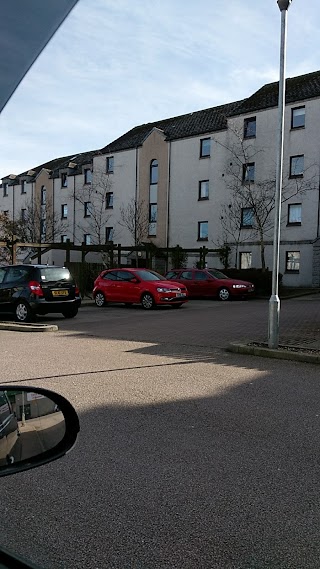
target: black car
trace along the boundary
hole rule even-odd
[[[65,318],[72,318],[76,316],[81,302],[80,292],[68,268],[55,266],[41,265],[22,265],[16,265],[0,266],[0,312],[14,313],[16,321],[21,322],[29,322],[35,319],[36,315],[44,315],[50,313],[62,313]]]

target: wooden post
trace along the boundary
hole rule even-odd
[[[67,239],[66,244],[66,251],[65,264],[67,267],[70,262],[70,239]]]
[[[120,269],[121,265],[121,244],[118,244],[117,249],[117,265]]]

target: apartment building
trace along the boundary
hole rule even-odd
[[[103,243],[111,241],[125,245],[133,245],[133,235],[122,222],[121,212],[131,203],[137,203],[149,222],[144,240],[161,247],[180,245],[186,248],[194,248],[204,245],[211,249],[230,244],[230,264],[243,268],[267,266],[272,269],[272,252],[278,111],[278,82],[264,86],[247,99],[135,127],[102,149],[57,159],[16,177],[8,176],[2,179],[0,210],[7,211],[10,217],[21,216],[28,200],[40,202],[40,220],[45,205],[47,210],[46,233],[56,241],[69,239],[77,243]],[[280,268],[287,286],[320,286],[319,190],[320,147],[318,134],[320,125],[320,71],[286,80],[285,138],[280,259]],[[209,266],[221,266],[218,253],[208,256]],[[193,265],[196,259],[190,255],[189,263]]]

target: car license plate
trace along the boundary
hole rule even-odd
[[[187,295],[184,293],[176,293],[176,296],[179,297],[184,297]]]
[[[68,296],[68,290],[54,290],[53,292],[52,290],[52,295],[55,296]]]

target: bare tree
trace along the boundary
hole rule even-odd
[[[73,194],[73,198],[84,207],[84,215],[86,219],[86,229],[90,235],[92,240],[92,244],[97,245],[105,245],[107,241],[106,234],[106,228],[109,220],[112,216],[111,212],[113,207],[113,201],[112,182],[107,173],[98,170],[92,173],[92,177],[89,183],[84,184],[82,189]],[[111,261],[111,257],[108,252],[101,250],[100,252],[103,264],[108,267]],[[83,221],[76,226],[83,231],[84,226]],[[113,241],[115,237],[115,233],[113,229],[112,239],[109,241]]]
[[[120,208],[120,214],[121,220],[119,221],[119,225],[127,229],[131,236],[135,247],[137,247],[142,244],[142,242],[148,238],[149,226],[149,221],[148,208],[143,200],[139,201],[133,198],[126,206],[122,205]],[[138,251],[136,251],[136,263],[138,267]]]
[[[15,235],[17,230],[17,226],[8,216],[2,212],[0,214],[0,241],[4,242],[8,242],[12,241]],[[8,246],[0,247],[0,263],[12,263],[12,254]]]
[[[120,212],[121,220],[118,224],[127,229],[132,237],[134,246],[138,246],[141,245],[142,241],[148,237],[149,223],[149,217],[147,212],[147,208],[144,201],[139,202],[133,198],[127,206],[122,205],[120,208]]]
[[[271,238],[274,225],[273,213],[275,206],[275,163],[269,176],[264,179],[256,176],[255,167],[256,158],[264,153],[264,149],[257,149],[249,140],[245,140],[240,132],[229,126],[232,142],[224,145],[217,141],[221,145],[227,150],[229,155],[225,178],[227,187],[230,192],[230,200],[228,204],[222,205],[220,218],[223,232],[231,238],[236,248],[236,262],[237,264],[238,248],[240,243],[246,240],[256,240],[260,246],[261,269],[266,270],[265,255],[265,243],[267,239]],[[303,194],[307,191],[315,188],[315,176],[306,178],[305,174],[312,166],[304,169],[304,176],[289,179],[288,172],[285,172],[282,193],[282,203],[286,202],[295,196]]]
[[[16,224],[16,233],[20,241],[35,243],[53,243],[67,230],[67,223],[57,218],[54,213],[52,200],[48,196],[42,204],[40,196],[32,201],[27,202],[25,207],[21,212],[20,217]]]

